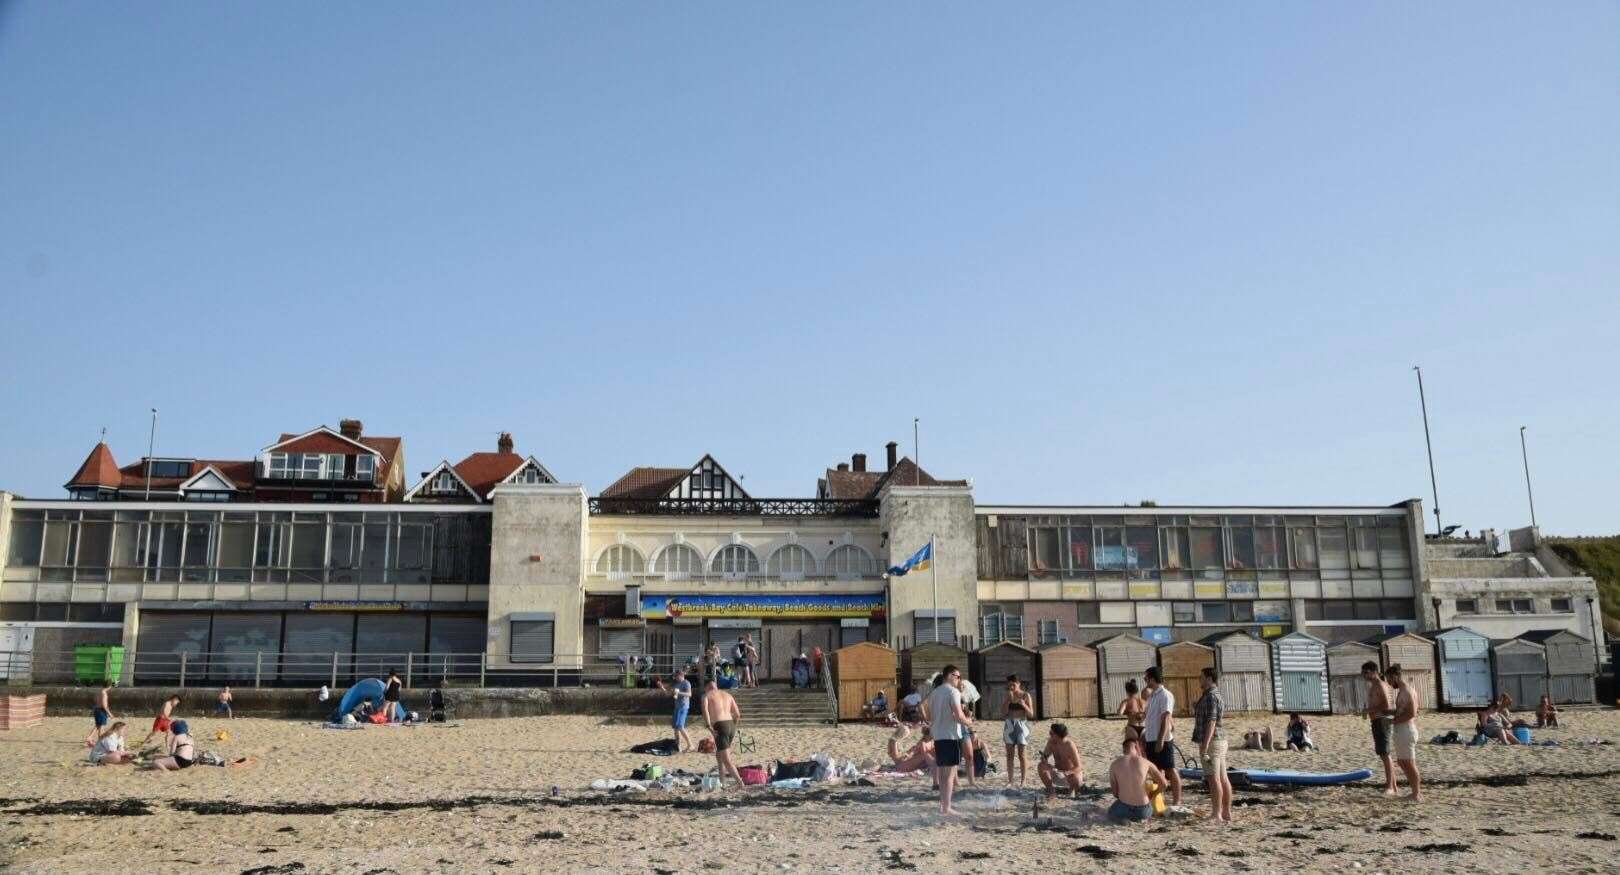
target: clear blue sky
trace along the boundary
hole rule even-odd
[[[1620,347],[1620,11],[1614,3],[1253,4],[1144,9],[1137,4],[814,3],[144,4],[27,2],[0,10],[0,285],[5,303],[0,488],[54,498],[103,428],[121,463],[145,451],[148,407],[161,407],[159,454],[245,458],[284,431],[359,416],[371,433],[404,435],[412,474],[492,443],[506,429],[562,478],[600,489],[632,464],[684,465],[711,451],[757,495],[808,495],[821,469],[909,434],[922,416],[922,464],[940,476],[972,476],[981,503],[1386,503],[1430,493],[1412,364],[1425,366],[1445,517],[1474,528],[1527,522],[1517,427],[1529,425],[1540,522],[1557,534],[1620,531],[1616,349]]]

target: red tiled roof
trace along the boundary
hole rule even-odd
[[[153,490],[172,491],[210,466],[214,467],[238,489],[253,489],[256,475],[256,464],[250,460],[191,460],[186,477],[153,477],[149,483]],[[119,477],[115,485],[126,490],[144,489],[148,482],[145,475],[145,460],[119,468]]]
[[[315,434],[310,434],[304,439],[278,449],[289,452],[339,453],[348,454],[355,452],[353,445],[335,432],[329,433],[317,430]],[[377,473],[377,485],[384,488],[388,483],[403,440],[399,437],[371,436],[362,435],[356,441],[382,455],[382,462]],[[299,437],[299,434],[282,433],[275,444],[280,445]]]
[[[487,499],[495,486],[513,473],[526,462],[526,457],[516,453],[478,452],[471,454],[453,466],[456,472],[477,494],[480,499]]]
[[[823,480],[826,486],[826,497],[834,499],[873,499],[886,485],[957,486],[967,486],[966,480],[943,480],[935,478],[907,457],[902,457],[891,470],[884,472],[867,471],[863,472],[828,469]]]
[[[610,498],[638,498],[657,499],[666,497],[690,472],[690,468],[637,467],[632,469],[602,491],[599,497]]]
[[[121,479],[120,471],[107,445],[103,442],[98,442],[66,486],[70,488],[99,486],[116,487]]]

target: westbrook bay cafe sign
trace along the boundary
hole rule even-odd
[[[882,594],[806,594],[798,595],[694,594],[690,595],[642,595],[641,600],[641,615],[647,619],[709,618],[762,619],[830,619],[853,618],[880,619],[884,618],[884,599]]]

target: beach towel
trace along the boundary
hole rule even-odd
[[[810,779],[815,777],[818,769],[818,763],[812,760],[801,762],[777,762],[771,776],[772,782],[803,778]]]

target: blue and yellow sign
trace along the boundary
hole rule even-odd
[[[854,618],[881,619],[884,615],[884,598],[882,594],[725,594],[647,595],[641,596],[641,613],[645,619],[704,618],[815,619]]]

